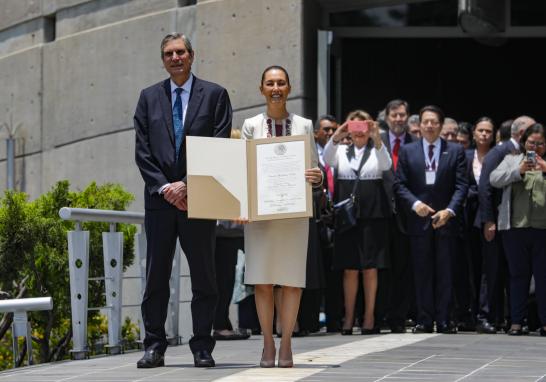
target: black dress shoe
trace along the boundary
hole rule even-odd
[[[353,330],[352,328],[350,329],[342,329],[341,332],[342,335],[351,335],[353,334]]]
[[[539,332],[540,334],[540,336],[546,337],[546,329],[542,327]]]
[[[227,334],[222,334],[219,332],[214,331],[216,332],[213,333],[213,338],[216,340],[221,340],[219,341],[226,340],[242,340],[247,339],[251,336],[248,332],[232,331],[231,333]]]
[[[361,328],[361,335],[371,335],[380,334],[380,329],[379,327],[375,327],[371,329],[363,328]]]
[[[417,334],[422,333],[433,333],[433,329],[432,326],[429,326],[421,324],[418,324],[413,327],[412,332],[413,333]]]
[[[159,353],[155,350],[149,350],[145,351],[144,355],[137,363],[137,368],[153,368],[160,367],[164,366],[164,355]]]
[[[406,328],[404,326],[400,325],[391,325],[390,327],[391,333],[398,333],[398,334],[402,333],[406,333]]]
[[[200,350],[198,351],[197,351],[193,354],[194,358],[194,366],[197,367],[213,367],[215,366],[215,362],[210,352],[206,350]]]
[[[496,334],[497,332],[496,328],[487,321],[486,320],[479,322],[476,326],[476,332],[482,334]]]
[[[448,334],[456,334],[457,332],[457,327],[450,323],[440,323],[439,325],[438,323],[436,329],[437,333]]]
[[[510,328],[507,332],[508,335],[513,336],[519,336],[523,335],[523,329],[521,328]]]

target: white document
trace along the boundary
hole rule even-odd
[[[305,146],[303,141],[262,144],[256,146],[257,192],[258,198],[257,215],[265,215],[283,213],[295,213],[306,211],[306,182],[304,174],[305,170]]]

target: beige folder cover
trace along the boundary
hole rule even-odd
[[[312,216],[312,193],[311,186],[306,182],[306,207],[305,211],[294,213],[282,213],[266,215],[257,215],[257,208],[258,199],[257,186],[256,146],[262,144],[280,143],[294,141],[303,141],[305,149],[305,168],[310,168],[310,145],[309,136],[301,136],[279,137],[250,140],[239,140],[219,138],[187,136],[187,162],[188,218],[215,219],[222,219],[227,220],[245,217],[251,221],[280,219]]]

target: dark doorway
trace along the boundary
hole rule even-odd
[[[390,99],[401,98],[409,102],[412,114],[427,104],[437,104],[449,116],[459,121],[474,121],[481,116],[489,116],[498,124],[505,120],[523,114],[529,115],[542,122],[546,122],[546,111],[543,94],[546,81],[546,59],[537,54],[545,44],[546,39],[509,39],[499,46],[489,46],[470,39],[453,38],[449,39],[392,39],[372,38],[368,39],[342,39],[341,44],[342,51],[341,90],[342,120],[349,111],[360,108],[370,112],[374,118]]]

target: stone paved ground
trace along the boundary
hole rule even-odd
[[[461,334],[453,335],[409,334],[385,334],[365,337],[358,335],[349,336],[318,334],[303,338],[294,338],[294,345],[296,366],[292,369],[262,369],[257,366],[261,353],[261,336],[255,336],[245,341],[230,341],[218,342],[214,354],[218,366],[210,369],[197,369],[193,367],[192,358],[187,345],[169,348],[166,359],[166,367],[148,370],[136,369],[135,364],[143,353],[136,352],[81,361],[71,361],[28,367],[0,373],[0,381],[35,382],[72,381],[83,382],[192,381],[282,381],[337,381],[341,382],[360,381],[448,381],[452,382],[465,381],[513,381],[546,382],[546,338],[535,335],[520,337],[510,337],[502,334],[492,335]]]

